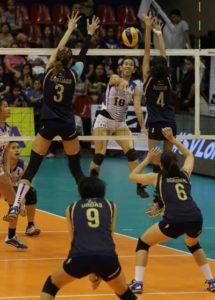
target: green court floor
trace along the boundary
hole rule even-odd
[[[128,181],[129,170],[127,164],[127,160],[123,158],[106,158],[103,164],[100,176],[107,182],[107,198],[115,202],[118,208],[118,216],[116,226],[116,232],[127,235],[132,236],[136,238],[152,224],[159,220],[159,218],[154,219],[150,218],[145,214],[145,210],[150,206],[154,191],[153,187],[148,187],[151,197],[146,199],[142,199],[136,195],[136,185]],[[36,188],[38,193],[38,208],[58,215],[64,216],[66,207],[72,202],[78,200],[78,195],[75,183],[68,169],[66,158],[53,158],[49,159],[45,158],[43,162],[38,174],[34,180],[33,184]],[[207,255],[211,258],[215,259],[215,221],[214,217],[215,207],[215,199],[214,195],[215,187],[215,179],[201,176],[193,175],[191,179],[193,190],[193,197],[203,212],[204,220],[204,224],[203,233],[201,239],[201,245],[205,248]],[[175,248],[187,251],[181,238],[169,242],[165,245]],[[92,157],[84,157],[81,161],[85,173],[88,174],[88,167]]]

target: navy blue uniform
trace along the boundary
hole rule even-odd
[[[169,78],[163,80],[155,81],[150,75],[144,84],[144,94],[146,98],[147,115],[146,120],[146,127],[148,128],[149,138],[157,140],[165,140],[164,136],[162,135],[161,128],[167,127],[171,127],[175,136],[177,131],[176,126],[174,110],[174,104],[171,93],[171,84]]]
[[[73,239],[68,257],[64,264],[64,270],[73,277],[80,278],[94,272],[104,280],[107,281],[117,277],[121,270],[121,269],[115,250],[115,246],[113,241],[111,227],[114,210],[114,206],[112,202],[104,199],[105,198],[95,198],[91,199],[83,199],[76,202],[70,207],[70,213],[73,230]]]
[[[192,198],[191,193],[191,185],[188,176],[182,171],[180,177],[175,177],[171,178],[164,175],[159,174],[158,177],[157,189],[161,200],[164,206],[164,213],[163,220],[159,224],[160,230],[166,235],[175,238],[180,235],[185,233],[192,237],[197,237],[201,233],[202,225],[202,215],[200,210]]]
[[[53,71],[53,68],[50,68],[47,72],[44,81],[44,98],[42,107],[41,118],[43,124],[39,132],[43,137],[50,140],[59,135],[63,140],[67,140],[75,138],[77,136],[74,115],[72,111],[72,102],[77,76],[74,70],[65,67],[63,71],[56,75]]]

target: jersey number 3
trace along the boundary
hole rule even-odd
[[[61,102],[63,99],[64,90],[64,86],[61,84],[56,84],[55,87],[56,94],[55,94],[53,99],[54,99],[55,102]]]
[[[89,227],[94,228],[95,228],[99,227],[100,223],[99,217],[99,213],[97,209],[95,208],[90,208],[86,210],[87,223]]]

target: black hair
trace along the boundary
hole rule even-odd
[[[125,56],[125,58],[124,56],[120,62],[120,66],[122,66],[125,60],[131,60],[133,62],[134,66],[134,68],[136,68],[136,64],[134,58],[130,56]]]
[[[56,75],[64,70],[64,69],[68,64],[73,55],[72,50],[70,48],[66,47],[62,47],[58,49],[57,54],[56,60],[53,64],[54,70],[54,74]]]
[[[164,171],[164,172],[167,176],[168,177],[179,177],[181,172],[180,171],[180,167],[179,169],[177,157],[175,153],[171,151],[166,151],[161,154],[161,163],[163,167]]]
[[[167,66],[167,61],[165,57],[163,56],[156,56],[158,57],[154,57],[150,62],[150,72],[153,79],[154,80],[156,81],[161,80],[165,80],[169,75],[170,74],[168,64]]]
[[[174,9],[170,11],[169,15],[171,16],[172,15],[181,16],[181,11],[178,9]]]
[[[83,199],[94,198],[104,197],[105,196],[106,186],[105,182],[97,177],[90,176],[88,177],[83,177],[80,181],[78,185],[78,190],[80,195]]]

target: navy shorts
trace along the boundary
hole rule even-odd
[[[163,220],[159,222],[159,227],[162,233],[167,236],[171,238],[176,238],[180,236],[180,235],[187,234],[189,237],[194,238],[198,237],[201,234],[203,222],[202,217],[199,217],[199,219],[195,221],[185,222],[180,222],[174,223],[176,222],[168,221],[167,219],[163,219]]]
[[[150,139],[162,141],[162,140],[166,140],[162,133],[162,128],[168,127],[172,128],[173,134],[173,136],[176,136],[177,132],[177,130],[176,123],[156,122],[158,123],[152,123],[148,124],[148,138]]]
[[[48,140],[52,140],[54,137],[59,136],[63,139],[61,140],[71,140],[77,137],[76,128],[75,122],[71,121],[72,122],[67,122],[57,119],[52,119],[48,120],[44,120],[40,129],[39,130],[39,134],[43,137]]]
[[[64,261],[63,266],[65,272],[67,273],[71,276],[79,279],[88,275],[92,273],[94,273],[105,281],[109,281],[115,278],[119,275],[121,271],[121,267],[118,258],[116,254],[112,254],[114,255],[91,255],[70,257],[70,256]]]

